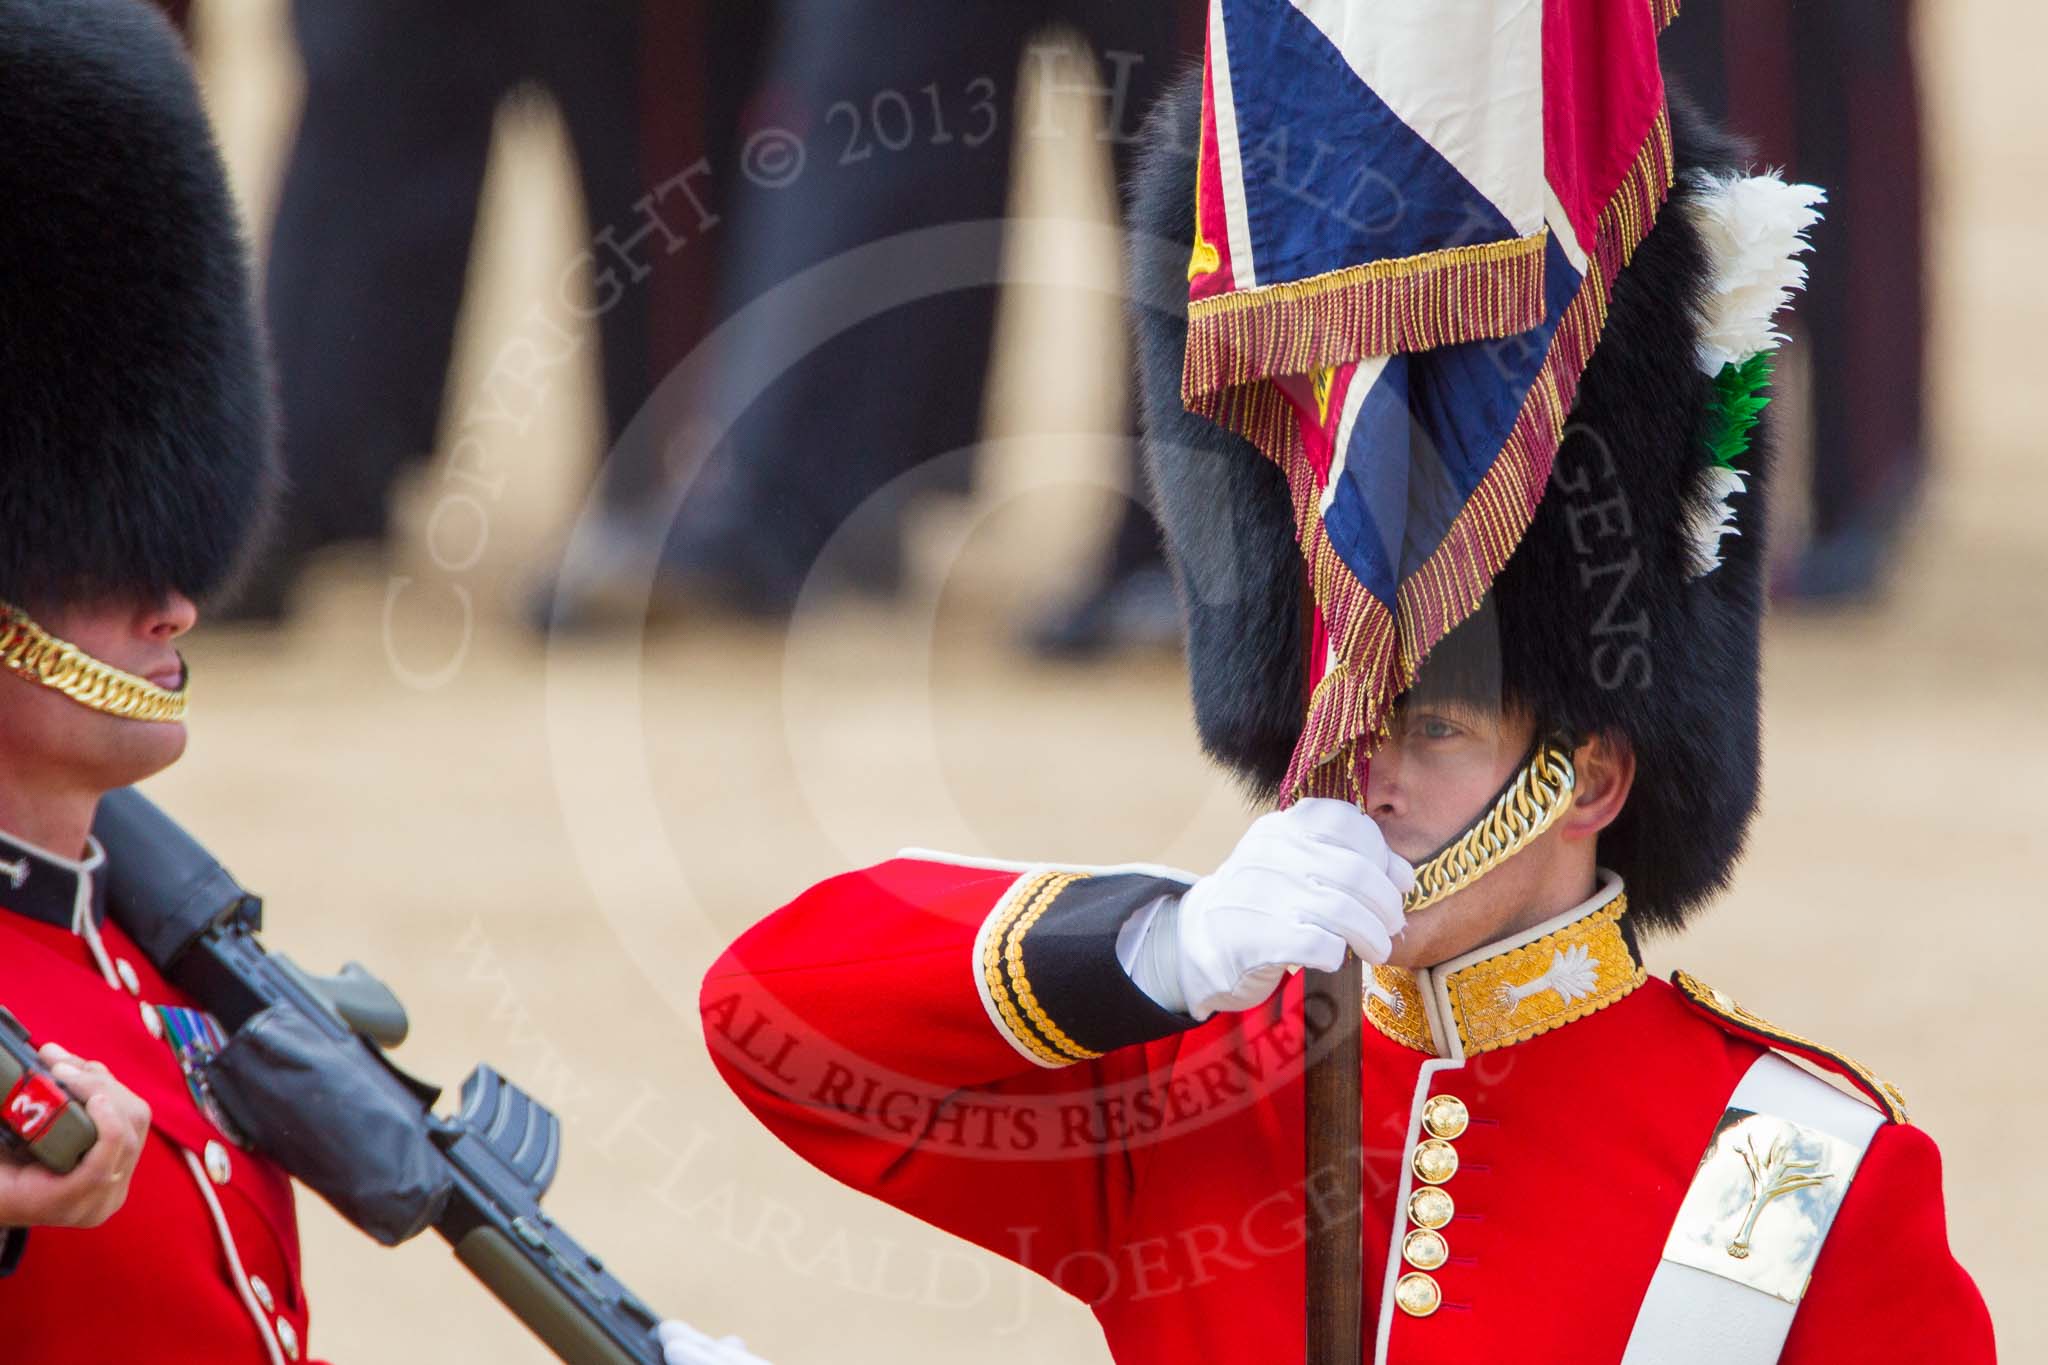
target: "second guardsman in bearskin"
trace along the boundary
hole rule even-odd
[[[0,1003],[24,1028],[57,1085],[83,1106],[97,1133],[77,1166],[62,1175],[0,1149],[0,1361],[147,1363],[165,1365],[286,1365],[306,1357],[309,1321],[291,1179],[239,1131],[210,1088],[206,1064],[229,1042],[219,1022],[165,976],[108,912],[109,856],[91,832],[103,796],[164,769],[184,753],[189,677],[178,645],[208,599],[227,588],[264,519],[275,486],[270,386],[234,204],[188,62],[165,18],[142,0],[0,0]],[[742,1346],[669,1319],[649,1343],[669,1365],[752,1365]],[[31,1072],[0,1098],[10,1136],[35,1140],[56,1096]]]
[[[1852,1059],[1766,1021],[1690,975],[1649,976],[1639,938],[1676,929],[1730,878],[1757,798],[1765,453],[1756,429],[1774,312],[1792,287],[1819,192],[1744,173],[1737,150],[1661,90],[1653,43],[1675,4],[1549,0],[1472,28],[1488,51],[1417,94],[1447,27],[1379,6],[1218,4],[1205,74],[1162,107],[1136,215],[1135,288],[1154,302],[1195,280],[1196,306],[1142,318],[1150,468],[1188,610],[1191,677],[1204,744],[1264,794],[1293,801],[1258,819],[1213,874],[905,855],[815,886],[743,935],[709,971],[701,1001],[713,1057],[739,1096],[785,1144],[839,1179],[1036,1271],[1091,1306],[1119,1362],[1294,1362],[1304,1358],[1305,1236],[1316,1223],[1363,1215],[1365,1356],[1378,1363],[1989,1362],[1991,1322],[1947,1244],[1939,1154],[1896,1090]],[[1332,1209],[1303,1159],[1304,984],[1293,968],[1334,969],[1349,951],[1364,959],[1363,1211]],[[1365,164],[1400,194],[1352,215],[1373,265],[1349,273],[1324,257],[1332,220],[1288,221],[1285,206]],[[1324,154],[1297,136],[1292,163],[1248,132],[1279,108],[1314,122]],[[1525,119],[1476,106],[1471,73],[1493,71]],[[1483,151],[1531,130],[1540,176]],[[1460,600],[1446,562],[1491,583],[1484,601]],[[1424,233],[1493,232],[1484,244],[1432,247]],[[1335,336],[1366,343],[1323,364]]]
[[[0,395],[0,996],[97,1122],[99,1137],[81,1165],[63,1177],[31,1165],[1,1165],[0,1356],[10,1361],[117,1360],[278,1365],[304,1356],[309,1319],[290,1181],[277,1165],[245,1148],[194,1077],[221,1032],[107,916],[105,855],[89,834],[99,797],[175,762],[185,747],[186,670],[178,648],[201,603],[227,582],[268,501],[273,433],[268,381],[234,205],[181,43],[159,12],[127,0],[7,0],[0,4]]]

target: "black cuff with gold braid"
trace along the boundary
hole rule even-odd
[[[1043,1066],[1062,1066],[1099,1057],[1106,1052],[1168,1036],[1195,1026],[1191,1018],[1163,1009],[1128,977],[1115,952],[1120,929],[1132,915],[1158,897],[1185,891],[1184,882],[1136,873],[1098,875],[1050,869],[1021,877],[984,922],[975,947],[978,984],[993,1019],[1013,1044]]]

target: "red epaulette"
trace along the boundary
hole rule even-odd
[[[1671,982],[1685,999],[1732,1034],[1786,1053],[1849,1080],[1894,1122],[1909,1123],[1906,1102],[1897,1087],[1877,1076],[1861,1063],[1837,1050],[1782,1029],[1739,1005],[1723,991],[1711,988],[1682,970],[1673,972]]]

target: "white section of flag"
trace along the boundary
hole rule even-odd
[[[1366,358],[1357,365],[1345,393],[1336,430],[1329,475],[1319,499],[1319,511],[1326,516],[1330,509],[1339,480],[1344,471],[1357,417],[1369,392],[1379,381],[1388,361],[1386,355]]]
[[[1352,70],[1411,130],[1428,142],[1525,237],[1543,225],[1547,198],[1542,117],[1542,0],[1291,0],[1294,5],[1336,46]]]
[[[1545,178],[1546,219],[1552,239],[1557,242],[1576,273],[1583,278],[1587,271],[1588,255],[1577,238],[1576,230],[1555,191]]]
[[[1211,0],[1210,10],[1209,53],[1214,117],[1217,131],[1218,167],[1227,223],[1232,283],[1235,289],[1251,288],[1258,283],[1249,234],[1243,177],[1224,18],[1224,0]]]

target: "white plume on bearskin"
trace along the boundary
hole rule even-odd
[[[1798,258],[1811,247],[1805,235],[1820,220],[1825,191],[1814,185],[1786,182],[1776,173],[1722,176],[1709,171],[1693,172],[1699,191],[1690,203],[1714,267],[1699,345],[1701,371],[1711,376],[1762,351],[1774,350],[1785,338],[1771,326],[1776,316],[1806,282],[1806,264]]]
[[[1741,534],[1735,523],[1736,512],[1732,500],[1735,495],[1746,492],[1748,487],[1744,471],[1718,464],[1707,464],[1701,468],[1697,478],[1696,494],[1690,506],[1690,532],[1693,540],[1692,577],[1702,577],[1722,564],[1721,542],[1724,538]]]
[[[1702,169],[1691,174],[1697,193],[1689,204],[1713,264],[1697,353],[1701,372],[1713,377],[1778,347],[1785,338],[1772,324],[1806,280],[1806,265],[1799,257],[1811,247],[1806,235],[1819,220],[1826,193],[1815,185],[1786,182],[1775,172],[1758,175],[1720,174]],[[1704,576],[1722,565],[1722,540],[1740,532],[1732,499],[1747,489],[1745,471],[1715,460],[1701,467],[1690,509],[1693,577]]]

